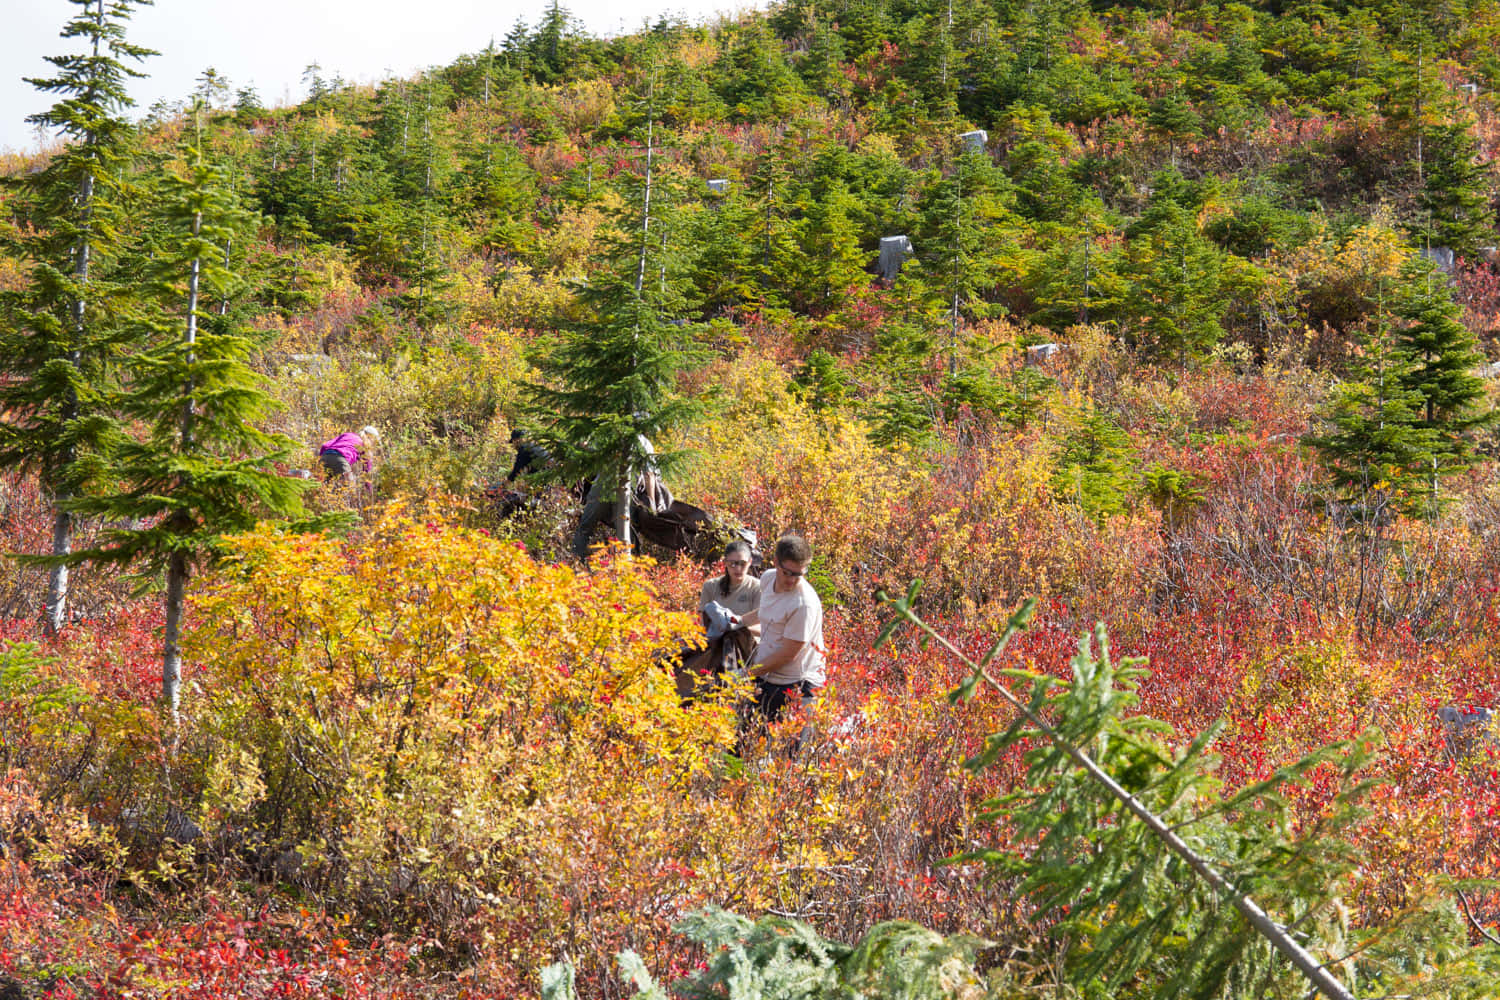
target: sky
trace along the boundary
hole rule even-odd
[[[214,67],[234,90],[252,84],[267,107],[305,98],[304,70],[316,61],[324,79],[339,77],[352,82],[374,82],[390,76],[408,76],[427,67],[448,64],[463,54],[481,51],[493,37],[499,42],[521,19],[534,29],[547,5],[546,0],[501,0],[497,4],[472,0],[156,0],[153,6],[137,8],[127,26],[127,40],[162,53],[136,66],[150,77],[132,81],[133,117],[141,116],[158,100],[176,101],[187,98],[205,68]],[[25,123],[26,116],[47,109],[56,98],[35,89],[22,78],[50,76],[53,68],[43,57],[82,51],[80,39],[60,39],[60,31],[80,8],[66,0],[0,0],[0,152],[29,150],[37,146],[36,128]],[[632,31],[665,15],[700,22],[766,5],[762,0],[566,0],[561,4],[591,35],[612,36]]]

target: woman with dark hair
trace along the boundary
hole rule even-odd
[[[677,687],[685,705],[719,684],[724,673],[741,674],[753,655],[760,628],[739,626],[741,618],[754,612],[760,604],[761,580],[748,572],[753,554],[751,546],[743,540],[736,540],[726,546],[723,557],[724,574],[704,581],[700,596],[700,611],[708,642],[706,646],[687,651],[676,675]]]
[[[742,540],[734,540],[726,546],[723,556],[724,575],[706,580],[700,593],[700,611],[706,612],[712,602],[726,608],[738,619],[760,607],[761,580],[748,573],[752,555],[751,545]]]

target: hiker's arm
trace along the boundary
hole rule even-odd
[[[748,628],[756,626],[760,624],[758,608],[751,610],[743,615],[737,617],[736,624]]]
[[[785,640],[775,654],[764,661],[755,663],[750,670],[751,676],[758,678],[787,664],[795,657],[806,644],[806,641]]]

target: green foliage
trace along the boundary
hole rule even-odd
[[[1474,434],[1494,422],[1495,412],[1488,407],[1482,380],[1472,370],[1484,360],[1471,333],[1461,324],[1448,287],[1427,262],[1414,258],[1403,266],[1394,311],[1398,324],[1388,326],[1384,312],[1377,316],[1378,328],[1367,340],[1365,355],[1352,380],[1341,387],[1324,413],[1330,429],[1307,440],[1325,456],[1339,500],[1353,504],[1359,523],[1372,523],[1388,517],[1388,507],[1408,512],[1430,512],[1441,479],[1467,468],[1475,457]]]
[[[551,0],[535,29],[529,31],[521,24],[505,39],[504,58],[507,65],[521,71],[529,78],[546,84],[575,77],[597,56],[597,44],[584,33],[581,25],[568,9],[556,0]]]
[[[1185,365],[1188,359],[1201,356],[1224,335],[1220,320],[1227,306],[1221,293],[1225,275],[1224,255],[1203,234],[1193,211],[1197,194],[1174,169],[1154,177],[1155,188],[1145,214],[1129,229],[1128,272],[1133,280],[1128,305],[1139,326],[1141,343],[1151,352]]]
[[[852,946],[828,940],[802,921],[772,915],[753,921],[711,906],[682,920],[674,930],[709,954],[705,969],[671,985],[672,995],[698,1000],[724,997],[765,1000],[940,1000],[984,996],[983,979],[975,967],[977,954],[993,943],[967,935],[945,936],[907,921],[879,923]],[[563,961],[541,971],[543,1000],[577,1000],[571,964]],[[637,988],[636,1000],[657,1000],[668,995],[648,977],[638,957],[629,952],[619,955],[620,972]]]
[[[917,208],[917,226],[913,236],[916,260],[904,268],[898,283],[915,283],[935,322],[940,317],[947,328],[947,350],[951,357],[959,347],[959,329],[964,322],[993,315],[994,288],[1014,269],[1016,230],[1010,206],[1012,194],[1009,178],[980,152],[965,152],[954,157],[947,171],[926,188]]]
[[[132,104],[126,89],[129,77],[142,75],[125,64],[155,53],[125,41],[125,24],[138,0],[69,0],[78,10],[61,37],[84,40],[88,52],[47,58],[59,71],[55,77],[28,80],[40,90],[61,95],[58,104],[28,120],[59,132],[68,142],[41,171],[9,182],[33,226],[16,249],[30,269],[28,286],[0,295],[0,406],[13,416],[0,423],[0,465],[34,469],[61,504],[98,485],[101,459],[115,425],[107,404],[110,363],[132,351],[134,330],[128,319],[136,304],[129,277],[115,270],[124,253],[132,199],[129,170],[134,148],[133,130],[123,113]],[[67,577],[58,570],[49,582],[48,617],[53,629],[63,624]],[[58,512],[52,546],[54,555],[65,555],[73,544],[70,515]]]
[[[1494,215],[1491,204],[1491,179],[1479,162],[1480,150],[1469,114],[1455,112],[1454,117],[1423,127],[1423,170],[1417,200],[1423,216],[1416,219],[1414,229],[1430,245],[1448,247],[1460,256],[1473,257],[1481,245],[1493,245],[1495,237]]]
[[[1450,905],[1416,909],[1370,932],[1350,927],[1342,895],[1364,854],[1358,838],[1365,800],[1376,783],[1368,774],[1379,733],[1371,731],[1348,743],[1329,745],[1237,790],[1226,790],[1210,751],[1221,727],[1213,726],[1191,739],[1178,738],[1169,724],[1132,712],[1145,671],[1140,657],[1114,664],[1103,624],[1080,638],[1069,681],[1026,670],[990,667],[1012,638],[1030,623],[1037,602],[1025,601],[981,661],[971,660],[913,613],[918,582],[901,598],[884,597],[898,614],[879,635],[883,644],[903,622],[911,622],[964,664],[970,676],[948,696],[955,702],[973,701],[983,683],[1019,711],[1007,729],[993,734],[964,766],[977,773],[1019,753],[1027,768],[1024,780],[984,803],[980,820],[999,823],[1027,849],[978,848],[953,859],[984,862],[996,876],[1016,879],[1046,937],[1061,945],[1060,984],[1097,997],[1189,997],[1205,1000],[1322,994],[1335,1000],[1374,990],[1474,990],[1469,972],[1496,959],[1489,949],[1470,950]],[[1315,783],[1326,789],[1315,810],[1300,809],[1297,799]]]
[[[1250,195],[1242,200],[1231,213],[1217,217],[1205,227],[1205,233],[1226,251],[1248,259],[1260,257],[1277,248],[1289,248],[1302,244],[1311,234],[1311,221],[1302,214],[1279,206],[1274,199],[1261,195]]]
[[[230,246],[243,245],[250,220],[229,192],[225,177],[192,148],[180,176],[167,172],[159,196],[164,216],[156,255],[148,270],[148,293],[155,315],[143,322],[142,349],[128,360],[122,392],[111,399],[111,409],[145,430],[140,437],[125,437],[112,447],[104,469],[110,490],[70,498],[65,505],[74,513],[108,518],[127,527],[108,529],[96,544],[64,556],[65,561],[130,563],[147,581],[166,571],[167,612],[164,640],[163,695],[175,708],[178,695],[179,639],[187,579],[196,563],[217,556],[222,535],[247,530],[261,517],[292,518],[303,514],[301,496],[313,484],[281,475],[273,464],[286,461],[293,441],[265,434],[255,426],[270,410],[271,399],[262,379],[249,368],[250,341],[214,324],[227,322],[228,302],[240,286],[227,261]]]
[[[692,283],[701,316],[718,315],[755,302],[763,293],[756,278],[761,272],[760,260],[763,245],[749,236],[764,224],[754,202],[745,196],[741,185],[735,184],[726,196],[709,198],[702,211],[691,217],[686,238],[697,251],[687,265],[687,277]]]
[[[1201,135],[1202,119],[1181,89],[1173,88],[1165,95],[1151,102],[1146,119],[1147,125],[1163,136],[1170,144],[1172,168],[1177,168],[1177,151],[1180,144],[1193,140]]]
[[[639,470],[647,458],[642,441],[659,442],[701,410],[696,402],[677,391],[677,377],[698,358],[680,289],[681,254],[672,247],[680,232],[674,226],[673,209],[681,201],[670,176],[655,165],[657,134],[655,69],[648,69],[645,92],[636,98],[645,150],[638,171],[628,174],[616,232],[608,238],[605,264],[579,292],[586,318],[572,325],[565,338],[537,357],[536,364],[546,381],[527,385],[528,404],[547,449],[557,459],[550,472],[565,481],[599,476],[607,486],[605,497],[617,497],[631,469]],[[677,457],[667,452],[656,460],[669,467]]]
[[[798,380],[808,394],[813,409],[838,408],[847,401],[851,388],[851,377],[839,364],[837,359],[821,348],[810,353]]]
[[[53,718],[86,700],[84,693],[73,685],[57,682],[48,677],[44,668],[55,663],[55,658],[44,655],[35,643],[11,642],[0,648],[0,706],[0,771],[9,773],[11,768],[26,766],[25,750],[30,741],[25,738],[29,733],[51,727]],[[65,727],[74,728],[75,724],[65,721]]]
[[[1446,282],[1427,261],[1414,259],[1403,268],[1401,285],[1393,312],[1406,323],[1396,328],[1395,337],[1409,363],[1397,376],[1402,388],[1412,393],[1417,409],[1415,427],[1434,435],[1435,475],[1451,473],[1466,466],[1474,454],[1471,435],[1476,429],[1492,424],[1497,416],[1487,405],[1483,381],[1473,370],[1486,362],[1472,333],[1459,322],[1460,311]]]
[[[1069,684],[1060,686],[1052,677],[1012,675],[1030,684],[1029,717],[1053,720],[1047,743],[1023,718],[995,737],[967,766],[983,769],[1009,748],[1026,748],[1027,776],[1024,788],[989,803],[988,818],[1014,824],[1019,835],[1038,838],[1036,851],[1023,858],[986,850],[965,855],[1019,878],[1058,938],[1075,940],[1064,978],[1081,987],[1103,985],[1113,996],[1192,997],[1259,997],[1274,989],[1297,992],[1296,978],[1265,940],[1149,828],[1126,813],[1119,800],[1077,769],[1062,745],[1082,748],[1147,809],[1220,871],[1237,892],[1250,893],[1283,927],[1298,927],[1300,944],[1345,978],[1387,986],[1409,962],[1408,949],[1443,951],[1463,938],[1463,929],[1450,922],[1434,942],[1434,926],[1421,915],[1367,936],[1347,926],[1341,897],[1344,877],[1358,866],[1359,848],[1353,839],[1371,783],[1360,778],[1370,762],[1375,733],[1354,744],[1330,746],[1280,769],[1267,779],[1226,795],[1215,775],[1216,761],[1208,754],[1216,729],[1183,744],[1161,723],[1127,713],[1143,673],[1140,660],[1112,664],[1103,626],[1080,641]],[[1317,771],[1336,774],[1337,794],[1312,817],[1299,816],[1289,792]]]
[[[311,484],[278,475],[272,464],[285,461],[294,442],[261,433],[255,426],[272,408],[265,384],[248,366],[252,342],[224,325],[218,308],[236,294],[242,284],[224,260],[227,247],[243,245],[251,220],[229,192],[223,171],[207,163],[198,151],[189,151],[182,175],[166,173],[160,195],[162,231],[145,290],[156,313],[146,324],[145,348],[128,360],[125,391],[112,401],[113,408],[145,432],[117,443],[107,468],[113,491],[79,498],[70,506],[79,513],[147,527],[107,531],[102,546],[73,554],[73,559],[129,562],[148,578],[164,570],[174,553],[209,554],[222,534],[246,530],[265,514],[287,517],[301,514],[300,496]]]
[[[715,64],[715,90],[730,112],[731,117],[738,120],[785,117],[795,113],[807,98],[805,88],[787,62],[784,50],[761,19],[753,19],[723,33],[720,43],[724,51]]]
[[[1355,805],[1368,788],[1356,782],[1338,796],[1311,828],[1299,829],[1284,788],[1318,766],[1335,766],[1348,784],[1370,759],[1357,747],[1332,747],[1280,771],[1271,779],[1225,797],[1207,754],[1215,729],[1175,749],[1168,726],[1127,712],[1143,673],[1140,661],[1112,664],[1103,627],[1081,641],[1069,684],[1059,687],[1051,676],[1028,678],[1030,717],[1051,719],[1056,739],[1037,744],[1038,732],[1024,719],[994,737],[967,766],[980,770],[1012,746],[1026,748],[1027,776],[1022,789],[988,803],[987,819],[1012,823],[1021,836],[1038,838],[1036,850],[1023,858],[986,850],[964,855],[1019,878],[1057,939],[1073,938],[1063,978],[1081,988],[1096,983],[1118,996],[1195,997],[1256,996],[1295,975],[1214,888],[1090,777],[1079,771],[1059,744],[1081,748],[1201,856],[1212,860],[1239,892],[1249,892],[1283,924],[1301,927],[1304,947],[1332,962],[1348,947],[1337,891],[1341,878],[1354,867],[1354,852],[1345,838],[1360,814]]]
[[[1388,519],[1391,508],[1407,511],[1423,510],[1430,499],[1429,482],[1437,442],[1433,433],[1420,425],[1421,396],[1401,384],[1411,361],[1393,342],[1389,331],[1381,330],[1371,337],[1355,379],[1340,386],[1324,414],[1329,429],[1306,440],[1322,454],[1332,477],[1332,485],[1340,502],[1353,504],[1357,522],[1373,524]]]
[[[915,389],[899,389],[888,393],[874,401],[871,407],[869,436],[872,443],[885,448],[901,445],[913,448],[920,448],[932,442],[934,426],[933,402]]]
[[[1181,524],[1193,507],[1203,499],[1203,493],[1190,474],[1160,465],[1155,465],[1143,471],[1142,484],[1145,495],[1162,513],[1165,523],[1171,528]]]
[[[1133,459],[1128,436],[1108,414],[1086,405],[1082,409],[1064,414],[1065,429],[1056,463],[1053,486],[1059,495],[1075,503],[1091,516],[1099,518],[1122,513],[1134,488]]]

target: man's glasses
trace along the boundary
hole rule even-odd
[[[788,570],[784,565],[778,564],[777,569],[780,572],[791,578],[802,578],[805,574],[805,570],[799,571]]]

